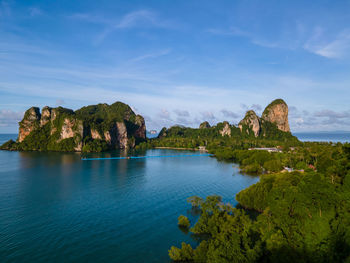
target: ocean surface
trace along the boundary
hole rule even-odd
[[[193,223],[197,217],[191,213],[191,207],[185,200],[190,196],[197,195],[203,197],[214,194],[222,195],[224,201],[236,204],[234,197],[236,193],[258,181],[258,177],[254,177],[240,174],[236,166],[228,163],[218,162],[215,158],[203,156],[114,160],[82,161],[79,153],[0,152],[0,262],[170,262],[168,258],[168,249],[173,245],[180,246],[182,240],[196,245],[196,241],[190,235],[183,232],[177,227],[177,218],[180,214],[187,215]],[[343,142],[350,141],[350,133],[293,133],[302,141],[326,141]],[[194,153],[189,151],[161,150],[149,150],[146,152],[130,153],[134,155],[180,155]],[[116,152],[112,153],[92,154],[83,157],[101,157],[122,156],[128,153]],[[0,134],[0,144],[10,139],[16,139],[16,134]]]
[[[168,251],[172,245],[180,246],[182,240],[195,245],[196,241],[190,235],[183,232],[177,227],[177,219],[180,214],[187,215],[193,223],[196,217],[191,212],[191,206],[185,201],[189,197],[195,195],[203,197],[214,194],[221,195],[226,203],[236,204],[234,197],[237,192],[258,181],[258,178],[240,174],[234,165],[217,161],[215,158],[204,156],[116,160],[82,161],[79,153],[49,153],[0,151],[0,262],[123,262],[169,262]],[[189,151],[161,150],[151,150],[137,154],[145,155],[180,155],[194,153]],[[101,157],[118,156],[126,153],[91,154],[90,157]],[[11,138],[15,139],[17,135],[0,135],[0,144]]]
[[[350,132],[296,132],[292,134],[295,135],[299,140],[304,141],[308,141],[333,142],[342,142],[340,143],[350,142]]]

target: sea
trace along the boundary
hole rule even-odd
[[[297,132],[293,133],[299,140],[304,141],[311,141],[330,142],[339,142],[343,143],[350,142],[350,132],[344,131],[338,131],[334,132]]]
[[[235,195],[243,189],[257,182],[260,178],[241,174],[237,166],[231,163],[219,162],[214,157],[198,156],[198,152],[156,149],[142,152],[114,152],[84,155],[78,153],[20,152],[0,151],[0,262],[128,262],[132,263],[145,262],[169,262],[168,251],[172,245],[181,246],[182,240],[195,246],[198,241],[187,232],[177,226],[177,219],[181,214],[188,216],[193,225],[197,216],[186,201],[188,197],[196,195],[204,198],[209,195],[221,195],[224,201],[236,205]],[[116,157],[126,155],[151,156],[164,156],[157,158],[83,161],[81,157]],[[1,143],[17,135],[0,135]]]
[[[188,197],[196,195],[204,198],[209,195],[221,195],[224,201],[236,205],[235,194],[257,182],[259,177],[241,174],[236,164],[217,161],[214,157],[193,155],[196,152],[159,149],[140,152],[113,152],[83,155],[79,153],[27,152],[0,151],[0,262],[98,262],[169,262],[168,251],[172,245],[179,246],[184,241],[196,246],[198,242],[191,234],[177,227],[177,219],[180,214],[188,216],[193,225],[198,216],[186,201]],[[350,133],[294,133],[302,141],[319,141],[350,142]],[[84,161],[84,157],[116,157],[125,155],[146,156],[164,156],[157,158],[128,159],[116,160],[112,159]],[[0,144],[10,139],[16,139],[16,134],[0,134]]]

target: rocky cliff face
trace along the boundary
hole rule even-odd
[[[225,121],[223,124],[224,124],[224,126],[222,130],[220,130],[220,134],[223,136],[227,135],[228,136],[230,137],[231,135],[231,128],[228,122]]]
[[[22,120],[19,124],[19,134],[18,141],[21,142],[33,131],[39,128],[40,126],[40,120],[41,118],[40,109],[36,107],[32,107],[26,111],[23,119]]]
[[[42,110],[40,122],[40,125],[41,127],[48,123],[51,119],[51,110],[53,109],[49,108],[51,107],[45,106]]]
[[[141,139],[146,139],[146,127],[144,118],[140,115],[137,115],[136,118],[136,123],[138,126],[137,130],[135,132],[135,137]]]
[[[91,131],[90,131],[92,139],[97,139],[101,140],[102,138],[102,137],[97,130],[91,129]]]
[[[60,107],[56,108],[44,107],[40,113],[39,108],[33,107],[26,111],[23,119],[20,123],[18,140],[15,145],[11,145],[12,149],[25,150],[84,151],[99,151],[111,149],[134,147],[136,143],[146,139],[146,127],[144,119],[141,115],[136,115],[128,105],[120,102],[117,102],[111,105],[102,104],[85,107],[74,112],[74,111]]]
[[[278,99],[276,100],[275,100],[266,107],[263,113],[261,118],[272,123],[276,124],[277,128],[282,131],[286,132],[290,132],[290,129],[288,119],[288,106],[282,99]]]
[[[255,137],[258,137],[260,133],[261,128],[260,124],[260,120],[259,118],[253,110],[250,110],[249,112],[248,110],[243,120],[241,120],[238,126],[239,127],[241,132],[244,132],[248,134],[248,136],[251,130],[253,132]]]
[[[117,131],[117,142],[119,146],[119,148],[123,148],[121,149],[127,148],[128,144],[128,136],[127,129],[124,122],[118,122],[116,123]]]
[[[255,137],[261,136],[265,137],[267,134],[271,134],[271,132],[274,128],[272,127],[277,127],[278,130],[285,132],[290,132],[290,129],[288,119],[288,107],[286,103],[281,99],[277,99],[270,103],[265,109],[260,119],[255,112],[251,110],[247,112],[243,120],[241,120],[238,126],[242,133],[249,134],[253,133]]]

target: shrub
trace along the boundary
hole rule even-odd
[[[190,226],[190,222],[188,218],[186,216],[180,215],[178,218],[178,224],[179,226],[188,228]]]

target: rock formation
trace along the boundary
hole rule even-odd
[[[127,148],[128,142],[128,138],[127,129],[124,122],[118,122],[116,123],[117,131],[117,141],[120,149],[121,148]]]
[[[208,121],[205,121],[201,123],[199,127],[199,129],[207,129],[211,127]]]
[[[255,137],[258,137],[260,133],[261,128],[260,124],[260,120],[259,118],[253,110],[248,110],[250,111],[247,111],[245,116],[243,120],[241,120],[238,126],[239,127],[241,132],[245,132],[248,134],[250,133],[250,129],[253,132]]]
[[[135,131],[135,135],[137,138],[146,139],[146,127],[144,118],[140,115],[137,115],[136,117],[136,121],[135,121],[139,128]]]
[[[282,131],[286,132],[290,132],[290,129],[288,119],[288,105],[281,99],[277,99],[270,103],[265,109],[263,113],[261,118],[272,123],[276,124],[277,128]]]
[[[253,133],[255,137],[261,136],[265,137],[270,132],[273,127],[277,127],[278,130],[285,132],[290,132],[288,120],[288,107],[286,103],[281,99],[277,99],[270,103],[265,109],[260,119],[253,110],[248,110],[245,116],[240,122],[238,126],[241,132],[249,135],[249,134]]]
[[[111,105],[101,104],[84,107],[76,111],[60,107],[56,108],[44,107],[41,112],[38,107],[32,107],[26,111],[22,121],[19,124],[19,134],[17,142],[9,144],[8,150],[29,150],[62,151],[99,151],[111,149],[134,147],[136,143],[140,142],[146,139],[146,127],[144,119],[141,115],[136,115],[128,105],[120,102],[117,102]]]
[[[41,114],[40,125],[41,127],[48,123],[51,119],[51,108],[47,106],[45,106],[42,110]]]
[[[92,139],[97,139],[101,140],[102,138],[98,131],[94,129],[90,129],[92,130],[90,131]]]
[[[26,111],[24,116],[22,120],[19,124],[19,134],[18,141],[21,142],[34,130],[39,128],[40,126],[40,117],[41,119],[40,109],[36,107],[32,107]]]
[[[231,128],[228,122],[227,121],[223,122],[223,124],[224,126],[222,130],[220,130],[220,134],[223,136],[227,135],[227,136],[231,137]]]

